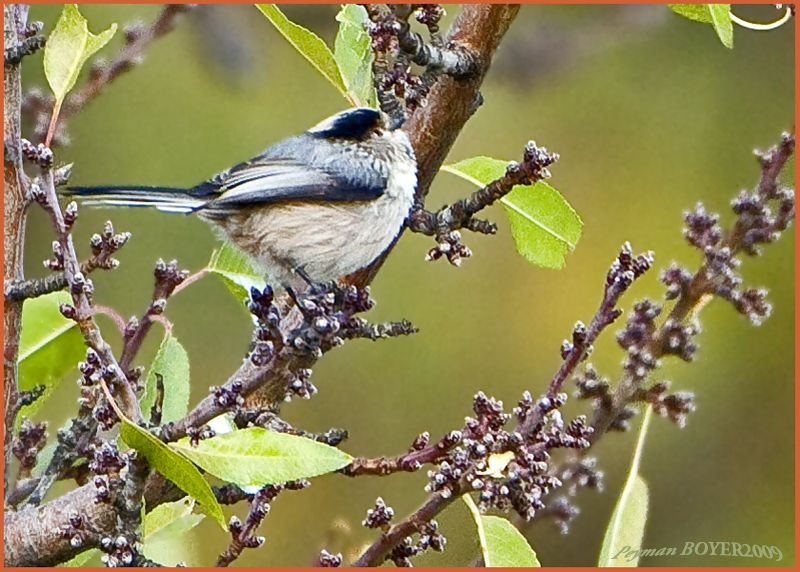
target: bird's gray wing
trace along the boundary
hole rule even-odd
[[[324,170],[299,163],[290,159],[257,159],[250,162],[241,164],[202,185],[207,187],[212,186],[218,196],[204,205],[203,210],[228,210],[261,204],[298,201],[368,201],[379,197],[385,188],[385,181],[372,177],[348,176],[333,169]]]

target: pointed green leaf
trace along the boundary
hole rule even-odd
[[[581,235],[583,223],[575,211],[562,195],[547,183],[539,181],[533,187],[517,186],[509,193],[500,199],[507,213],[511,226],[511,230],[518,252],[532,263],[547,268],[560,268],[564,267],[566,254],[574,249]],[[483,187],[504,175],[508,162],[486,157],[475,157],[450,165],[443,166],[442,170],[458,175],[479,187]]]
[[[709,4],[708,6],[711,16],[713,26],[722,44],[729,49],[733,49],[733,26],[730,9],[730,5],[726,4]]]
[[[503,517],[482,515],[469,495],[463,495],[462,498],[469,508],[477,527],[480,546],[485,567],[499,567],[518,568],[537,567],[541,566],[535,553],[519,530],[510,522]]]
[[[256,6],[289,43],[308,61],[347,99],[355,104],[353,100],[349,95],[343,81],[334,56],[324,41],[311,31],[289,20],[275,4],[257,4]]]
[[[668,4],[668,7],[674,12],[691,20],[704,23],[712,23],[712,19],[708,4]]]
[[[191,555],[188,550],[185,535],[203,520],[205,515],[193,513],[194,501],[190,496],[174,502],[161,504],[145,515],[143,522],[143,552],[147,558],[160,563],[171,565],[187,560]]]
[[[161,344],[148,372],[145,383],[145,392],[141,400],[141,409],[144,415],[148,416],[156,398],[157,375],[161,375],[164,385],[164,396],[162,412],[162,423],[176,421],[185,416],[188,410],[190,391],[190,369],[188,357],[184,347],[168,332],[162,340]]]
[[[723,45],[729,48],[733,48],[733,28],[730,8],[730,4],[669,4],[669,8],[675,12],[691,20],[698,22],[711,24],[714,28],[719,38]]]
[[[190,461],[169,447],[150,433],[126,419],[122,419],[120,437],[125,443],[147,459],[153,469],[160,473],[201,504],[206,512],[216,520],[223,530],[227,530],[225,518],[221,508],[211,488],[199,471]]]
[[[228,288],[240,301],[249,297],[251,288],[255,287],[261,290],[265,285],[266,281],[263,275],[254,269],[248,257],[237,248],[226,242],[222,247],[214,251],[207,268],[211,272],[220,276]]]
[[[47,39],[44,56],[44,69],[47,80],[59,104],[75,84],[84,63],[113,37],[118,27],[114,23],[110,28],[96,35],[89,32],[86,19],[81,15],[76,4],[66,4],[63,9],[60,17],[53,31]]]
[[[643,419],[629,474],[606,531],[602,546],[598,564],[601,567],[637,567],[643,539],[648,510],[649,496],[647,484],[639,474],[639,465],[648,427],[650,422],[652,409],[647,406]]]
[[[51,392],[68,373],[76,368],[78,361],[84,357],[86,349],[81,335],[74,321],[65,319],[58,310],[61,303],[72,303],[71,297],[65,292],[55,292],[35,298],[26,300],[23,305],[20,342],[18,358],[18,374],[20,390],[27,391],[42,383],[45,387],[45,392],[42,397],[29,406],[23,407],[18,418],[33,415],[44,402]]]
[[[252,427],[199,441],[198,446],[191,446],[186,438],[170,445],[209,473],[229,482],[242,486],[276,484],[320,475],[338,470],[353,461],[351,456],[334,447],[302,437],[270,431],[259,427]]]
[[[367,12],[363,6],[355,4],[345,4],[335,18],[340,23],[334,46],[334,56],[339,68],[344,83],[357,105],[377,108],[377,99],[372,77],[372,69],[373,53],[371,47],[371,41],[366,29],[369,20]]]
[[[98,548],[92,548],[84,551],[74,557],[70,560],[59,565],[59,567],[76,567],[80,568],[87,567],[97,567],[101,566],[101,562],[100,558],[102,553]],[[90,563],[94,558],[97,563]]]

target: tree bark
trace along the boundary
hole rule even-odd
[[[26,196],[20,140],[21,74],[19,64],[5,67],[4,80],[4,282],[23,279],[23,255],[25,223]],[[21,324],[22,302],[5,300],[4,308],[4,491],[8,484],[7,474],[11,459],[11,444],[14,420],[19,408],[19,392],[17,376],[17,363]],[[20,36],[26,25],[28,8],[20,5],[4,5],[4,50],[18,46]]]
[[[6,566],[32,566],[43,567],[52,566],[67,561],[82,551],[95,546],[99,537],[103,532],[110,533],[115,530],[117,522],[117,511],[112,504],[96,502],[97,487],[92,483],[65,494],[42,506],[26,508],[18,512],[7,511],[4,515],[4,561]],[[82,519],[81,529],[93,533],[91,538],[87,538],[83,546],[73,548],[69,538],[64,538],[58,533],[58,529],[69,524],[71,514],[79,514]]]

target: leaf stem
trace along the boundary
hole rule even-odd
[[[174,289],[173,294],[174,295],[178,293],[190,285],[204,277],[209,271],[209,267],[207,266],[190,275],[180,284]]]
[[[648,404],[646,406],[633,456],[630,470],[631,474],[638,474],[642,453],[652,414],[652,407]]]
[[[61,108],[64,99],[56,99],[53,109],[49,125],[47,134],[44,142],[45,146],[50,147],[50,145],[55,133]]]

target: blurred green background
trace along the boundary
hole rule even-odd
[[[321,392],[309,402],[295,401],[283,409],[287,420],[310,431],[346,427],[352,436],[342,447],[355,456],[403,452],[420,431],[436,436],[461,425],[476,391],[483,390],[512,406],[526,388],[538,395],[560,362],[558,347],[577,319],[589,320],[598,302],[607,268],[625,239],[638,250],[654,249],[659,268],[675,260],[695,267],[700,257],[681,238],[681,213],[699,200],[730,221],[729,200],[738,190],[753,186],[759,174],[751,149],[770,145],[794,125],[794,33],[791,25],[766,34],[735,28],[735,50],[723,48],[710,26],[689,22],[661,6],[563,6],[524,6],[501,47],[483,88],[485,103],[464,130],[449,156],[452,161],[480,154],[517,160],[529,138],[561,154],[551,180],[585,220],[584,236],[563,271],[541,270],[517,256],[501,209],[488,213],[501,224],[497,237],[465,236],[475,255],[459,269],[422,260],[432,243],[427,237],[405,235],[374,282],[372,320],[408,318],[421,328],[417,336],[378,343],[352,342],[324,357],[312,377]],[[696,393],[698,409],[684,430],[655,418],[641,467],[652,497],[644,547],[678,547],[687,541],[731,541],[779,546],[785,567],[794,563],[793,297],[794,233],[792,229],[764,258],[746,261],[744,276],[770,289],[775,315],[756,329],[724,302],[714,302],[703,311],[699,358],[692,365],[668,361],[657,376]],[[72,184],[125,183],[191,185],[344,107],[344,100],[249,6],[202,6],[146,51],[146,62],[121,78],[68,124],[73,144],[57,153],[58,161],[75,161]],[[263,526],[265,547],[247,552],[236,564],[256,566],[311,565],[322,547],[350,556],[376,535],[359,524],[379,494],[402,516],[424,499],[425,471],[385,478],[328,476],[315,479],[309,491],[281,495]],[[88,255],[87,239],[107,218],[134,235],[116,271],[93,274],[98,303],[115,307],[125,316],[141,313],[149,301],[154,260],[175,258],[192,271],[203,267],[218,241],[200,220],[150,211],[82,211],[75,232],[80,254]],[[192,362],[193,402],[226,379],[243,357],[251,331],[247,315],[218,279],[210,276],[171,300],[167,313]],[[634,434],[609,434],[595,450],[606,477],[606,492],[584,491],[576,499],[582,511],[566,537],[545,522],[530,529],[529,539],[545,565],[593,565],[630,458]],[[440,518],[449,550],[419,559],[419,565],[466,565],[477,555],[475,536],[466,510],[458,504]],[[228,542],[210,521],[194,529],[177,557],[193,565],[209,565]],[[158,6],[82,6],[93,30],[156,16]],[[27,232],[27,274],[42,275],[52,236],[44,217],[33,208]],[[335,6],[292,6],[286,13],[333,42]],[[56,428],[74,413],[77,388],[69,376],[39,415]],[[694,556],[643,559],[641,565],[769,565],[769,560]],[[616,380],[622,356],[611,330],[597,345],[591,360],[602,373]],[[463,181],[443,173],[435,181],[428,205],[433,208],[473,191]],[[623,305],[663,294],[655,270],[633,288]],[[39,55],[25,59],[24,86],[45,86]],[[762,22],[776,18],[775,8],[737,6],[736,13]],[[30,13],[51,31],[60,7],[34,5]],[[138,360],[146,366],[160,335],[156,331]],[[100,54],[110,58],[121,44],[120,33]],[[567,415],[583,413],[589,404],[569,401]],[[110,323],[101,318],[108,339],[116,336]]]

